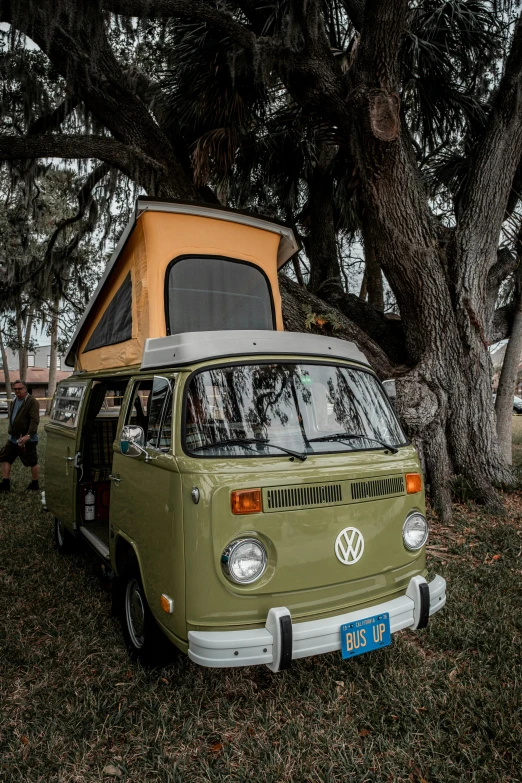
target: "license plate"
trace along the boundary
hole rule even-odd
[[[389,612],[377,615],[341,625],[342,658],[349,658],[387,646],[391,644],[391,633],[390,629]]]

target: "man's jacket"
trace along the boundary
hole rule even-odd
[[[9,413],[9,424],[8,431],[9,435],[17,439],[25,435],[33,436],[37,434],[40,416],[39,411],[39,403],[32,395],[28,394],[25,398],[13,422],[11,420],[11,412],[14,401],[10,402]]]

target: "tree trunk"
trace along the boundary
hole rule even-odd
[[[438,226],[428,210],[424,193],[404,162],[407,153],[399,139],[388,148],[387,155],[379,160],[379,171],[369,171],[365,194],[364,236],[370,239],[397,300],[405,334],[408,363],[412,368],[397,385],[397,406],[399,414],[414,445],[418,448],[437,512],[445,521],[451,517],[451,476],[462,474],[492,511],[501,512],[501,504],[490,482],[510,482],[512,477],[498,449],[494,412],[491,400],[491,367],[483,326],[487,322],[485,301],[481,301],[473,275],[474,266],[466,262],[471,246],[475,252],[475,265],[482,262],[481,253],[488,252],[478,241],[471,243],[468,234],[456,230],[449,245],[440,243]],[[392,207],[401,200],[407,202],[399,215]],[[364,157],[372,143],[365,140]]]
[[[24,350],[24,328],[23,317],[21,312],[21,308],[17,307],[16,314],[16,327],[18,351],[18,378],[25,382],[27,371],[27,356]]]
[[[51,409],[52,401],[56,388],[57,362],[57,348],[58,330],[59,308],[59,298],[54,301],[53,306],[50,335],[51,342],[50,351],[50,357],[49,376],[47,397],[49,398],[46,404],[46,415],[49,415]]]
[[[518,285],[516,307],[510,338],[506,349],[496,397],[495,408],[497,420],[497,431],[499,448],[504,458],[508,464],[512,465],[512,430],[513,398],[522,351],[522,286]]]
[[[366,301],[368,293],[367,278],[367,271],[365,267],[359,293],[359,298],[364,301]]]
[[[335,152],[334,148],[324,142],[318,141],[318,160],[308,181],[310,217],[310,226],[308,242],[308,250],[310,262],[309,290],[316,295],[321,295],[321,288],[327,283],[332,284],[342,290],[341,273],[338,256],[334,215],[333,192],[333,179],[328,167]]]
[[[368,301],[368,303],[378,310],[384,311],[384,293],[381,267],[375,253],[375,249],[369,237],[364,237],[365,271],[365,279]]]
[[[302,273],[300,264],[299,255],[294,255],[292,259],[292,263],[294,271],[297,281],[299,285],[304,287],[305,285],[304,279]]]
[[[6,396],[8,401],[11,399],[12,393],[10,377],[8,363],[8,358],[3,339],[2,331],[0,328],[0,354],[1,352],[3,370],[5,381],[6,392]]]
[[[21,314],[21,309],[17,309],[16,318],[16,323],[18,343],[19,365],[19,378],[25,383],[27,378],[28,354],[34,318],[32,306],[25,317]]]

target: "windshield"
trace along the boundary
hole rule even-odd
[[[222,366],[196,373],[192,378],[188,387],[185,410],[185,449],[200,457],[233,456],[243,457],[281,455],[281,447],[308,455],[329,452],[341,452],[365,449],[383,449],[383,444],[404,445],[406,441],[388,400],[376,378],[370,373],[350,367],[318,364],[277,363]],[[236,442],[244,439],[249,441],[244,444]]]

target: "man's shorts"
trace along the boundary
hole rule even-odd
[[[26,467],[32,467],[38,465],[37,448],[38,443],[28,441],[22,449],[16,444],[8,440],[0,452],[0,463],[6,462],[12,464],[19,457],[22,463]]]

